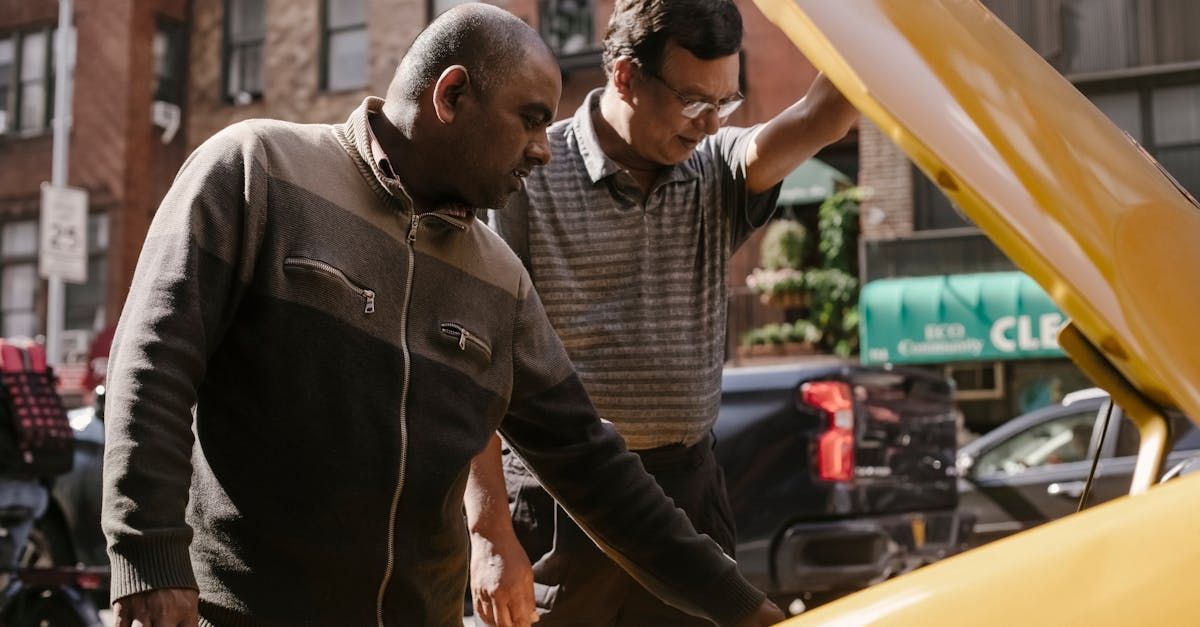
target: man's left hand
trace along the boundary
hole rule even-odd
[[[777,624],[785,620],[786,616],[783,613],[774,603],[769,600],[764,600],[757,610],[752,614],[739,623],[738,627],[764,627]]]
[[[510,532],[499,537],[486,537],[478,533],[471,534],[471,563],[470,568],[471,590],[476,614],[483,622],[496,627],[528,627],[538,620],[533,593],[533,571],[529,560],[515,536]]]

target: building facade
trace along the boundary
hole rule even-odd
[[[63,371],[71,386],[78,386],[78,372],[94,339],[109,331],[120,313],[150,219],[188,153],[213,134],[235,121],[258,117],[321,123],[342,121],[367,95],[383,95],[406,48],[431,18],[462,0],[73,0],[73,80],[68,183],[89,193],[89,271],[86,284],[67,286]],[[58,0],[0,0],[0,336],[43,336],[46,332],[46,282],[37,273],[40,188],[50,177]],[[604,84],[599,46],[615,0],[495,0],[538,30],[559,56],[565,84],[558,116],[570,116],[589,91]],[[749,0],[738,0],[746,27],[742,84],[747,100],[730,123],[744,125],[766,120],[802,96],[817,72]],[[743,281],[757,261],[757,242],[752,240],[732,263],[729,279],[737,298],[747,302],[731,322],[744,328],[774,315],[755,307]],[[854,136],[820,155],[848,176],[856,175],[858,155]]]
[[[59,370],[69,386],[77,386],[91,339],[114,321],[125,295],[150,218],[186,152],[179,126],[183,89],[182,78],[188,9],[186,0],[75,0],[68,49],[73,97],[69,138],[68,184],[88,192],[88,274],[86,283],[66,285],[63,346],[68,365]],[[46,284],[37,269],[41,185],[51,179],[55,65],[59,2],[55,0],[0,0],[0,335],[37,337],[46,333]]]
[[[1027,410],[1058,401],[1065,393],[1090,384],[1057,349],[1055,327],[1064,320],[1045,295],[1006,258],[876,127],[863,123],[860,138],[860,182],[875,191],[861,215],[860,270],[865,287],[862,297],[863,361],[870,363],[914,363],[943,368],[958,379],[961,405],[972,428],[983,431]],[[1200,4],[1186,0],[984,0],[984,4],[1126,132],[1134,138],[1189,190],[1200,191],[1200,40],[1193,36],[1200,24]],[[989,294],[988,314],[958,310],[948,293]],[[898,330],[897,315],[928,322],[917,329]]]
[[[407,47],[429,20],[462,0],[192,0],[185,140],[190,150],[229,123],[255,116],[306,122],[340,122],[368,94],[382,95]],[[538,30],[559,56],[564,86],[558,117],[570,116],[590,91],[605,84],[599,46],[615,0],[499,0],[493,3],[511,12]],[[783,34],[766,20],[750,0],[738,0],[745,24],[742,83],[746,101],[729,123],[744,126],[769,119],[803,96],[817,72]],[[761,306],[745,285],[745,278],[757,263],[758,240],[753,238],[730,264],[729,282],[733,289],[730,343],[745,329],[782,318],[782,313]],[[857,174],[858,154],[855,135],[824,151],[819,157],[851,178]]]

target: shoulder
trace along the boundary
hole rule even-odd
[[[478,264],[470,271],[491,284],[501,286],[514,295],[521,297],[529,282],[526,269],[519,257],[505,240],[484,221],[477,219],[472,225],[469,232],[478,253]]]

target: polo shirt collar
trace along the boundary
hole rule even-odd
[[[593,184],[615,174],[622,172],[625,168],[607,155],[601,148],[592,117],[594,110],[598,109],[604,89],[598,88],[588,93],[583,103],[577,110],[573,118],[572,126],[579,152],[589,176]],[[686,161],[671,167],[665,174],[660,176],[656,187],[661,183],[689,180],[697,176],[697,172],[691,163],[691,157]]]

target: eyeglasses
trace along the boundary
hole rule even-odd
[[[706,115],[711,111],[716,111],[718,119],[723,123],[744,101],[744,96],[739,92],[734,96],[719,102],[713,102],[705,100],[699,100],[685,95],[673,87],[660,76],[642,67],[642,73],[656,80],[673,93],[682,105],[681,113],[685,118],[696,119]]]

